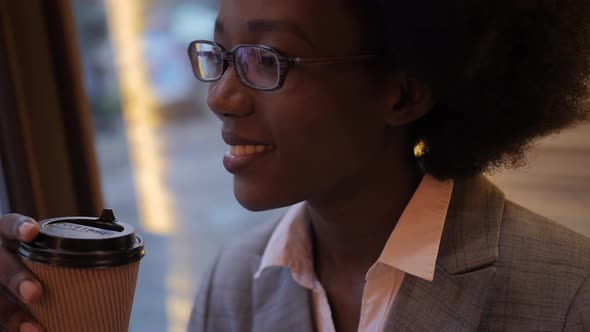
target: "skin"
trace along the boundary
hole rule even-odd
[[[386,241],[422,176],[411,154],[407,126],[426,114],[432,108],[429,87],[400,72],[377,76],[362,63],[352,63],[344,65],[314,66],[299,66],[290,71],[282,89],[271,92],[255,91],[241,84],[231,66],[220,81],[211,84],[208,101],[211,110],[219,116],[224,130],[255,140],[272,142],[276,149],[254,161],[250,166],[233,175],[235,197],[245,208],[255,211],[270,209],[307,201],[308,214],[311,221],[316,273],[327,293],[337,331],[357,331],[365,274],[378,257]],[[220,28],[214,39],[229,49],[240,43],[265,44],[276,48],[287,54],[300,57],[344,56],[372,53],[363,36],[363,26],[354,14],[337,0],[317,1],[309,0],[221,0],[219,15]],[[0,217],[0,285],[21,302],[29,304],[42,297],[42,286],[14,255],[14,241],[32,242],[40,228],[32,218],[11,214]],[[10,331],[31,331],[40,330],[6,295],[0,297],[0,324]],[[249,29],[249,21],[270,19],[288,22],[298,29]]]
[[[17,214],[9,214],[0,217],[0,240],[3,244],[0,247],[0,287],[4,293],[0,293],[0,326],[6,327],[9,332],[18,331],[24,331],[28,332],[41,331],[41,327],[34,323],[31,317],[21,310],[22,303],[27,304],[31,304],[40,298],[42,294],[42,286],[33,276],[29,271],[17,258],[14,253],[17,246],[18,241],[29,242],[33,240],[37,235],[39,231],[39,226],[33,219]],[[10,297],[5,294],[11,293]]]
[[[299,66],[290,71],[281,90],[269,92],[254,91],[240,83],[231,65],[220,81],[211,84],[208,99],[209,108],[222,120],[223,131],[231,131],[247,138],[274,143],[276,149],[254,161],[250,166],[234,175],[234,190],[237,200],[246,208],[255,211],[277,208],[306,200],[312,227],[316,273],[327,293],[337,331],[356,331],[358,326],[365,275],[378,256],[422,176],[410,151],[411,143],[408,138],[408,125],[428,112],[431,107],[429,87],[399,72],[380,77],[367,69],[365,63],[322,66]],[[229,50],[237,44],[248,43],[269,45],[291,56],[314,57],[356,55],[370,52],[363,42],[363,27],[357,17],[337,0],[322,1],[304,0],[221,0],[215,40]],[[277,20],[297,26],[297,31],[279,29],[249,30],[249,22],[256,20]],[[399,95],[402,88],[405,92],[402,103]],[[308,38],[301,38],[299,31],[303,31]]]

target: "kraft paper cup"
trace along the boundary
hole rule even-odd
[[[142,239],[134,233],[133,228],[128,224],[116,222],[112,211],[104,210],[100,218],[76,217],[55,218],[40,222],[41,230],[39,235],[31,245],[22,243],[18,251],[24,263],[44,285],[44,295],[39,301],[29,307],[31,314],[49,332],[127,332],[141,259],[144,255],[144,244]]]

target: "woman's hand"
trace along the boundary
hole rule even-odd
[[[26,332],[41,331],[40,327],[28,313],[25,305],[31,304],[42,296],[42,285],[27,268],[20,261],[15,254],[19,242],[31,242],[37,235],[39,231],[39,224],[31,218],[17,214],[9,214],[0,217],[0,331],[19,332]]]

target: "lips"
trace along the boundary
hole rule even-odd
[[[266,141],[247,138],[243,136],[237,134],[233,132],[223,131],[222,134],[222,138],[226,144],[232,146],[236,146],[243,145],[241,146],[252,145],[274,145],[270,142]]]
[[[228,172],[235,174],[250,167],[252,165],[257,161],[275,150],[276,146],[268,141],[248,138],[229,131],[222,131],[222,137],[224,142],[230,146],[228,153],[224,156],[223,161],[224,166]]]

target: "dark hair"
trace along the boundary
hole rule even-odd
[[[589,119],[587,95],[590,75],[590,0],[459,0],[451,1],[429,0],[365,0],[361,5],[366,18],[372,22],[372,32],[392,65],[431,85],[435,96],[435,104],[430,113],[413,125],[414,138],[425,140],[428,151],[421,160],[425,170],[440,179],[461,177],[489,171],[501,167],[514,167],[523,163],[525,151],[536,139]]]

